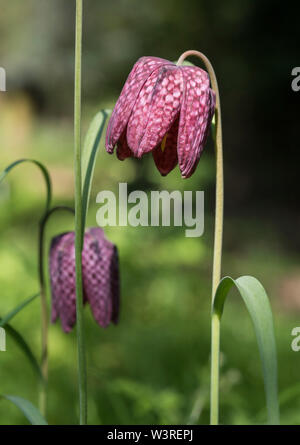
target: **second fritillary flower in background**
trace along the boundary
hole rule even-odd
[[[137,61],[129,75],[114,109],[108,125],[106,137],[106,148],[109,153],[113,153],[114,148],[117,144],[117,155],[120,160],[133,156],[139,158],[146,153],[152,151],[154,160],[158,169],[162,175],[166,175],[178,164],[183,178],[189,178],[193,173],[198,163],[206,141],[215,108],[215,94],[210,87],[210,81],[207,72],[196,66],[178,66],[170,61],[154,57],[142,57]]]
[[[92,313],[97,323],[102,327],[106,327],[112,322],[116,324],[118,320],[120,300],[119,267],[118,254],[116,246],[106,239],[102,228],[90,228],[85,232],[84,241],[84,247],[82,253],[82,262],[83,284],[84,302],[88,302],[91,306]],[[55,237],[52,241],[50,249],[50,275],[52,299],[52,323],[61,318],[62,327],[65,332],[69,332],[76,322],[76,302],[75,279],[75,248],[74,244],[75,236],[74,232],[68,232]]]

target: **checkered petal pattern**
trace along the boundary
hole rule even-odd
[[[82,254],[83,278],[83,285],[86,297],[91,306],[92,312],[95,319],[98,324],[103,327],[107,327],[111,321],[117,323],[119,308],[119,285],[118,262],[117,250],[115,246],[105,238],[102,228],[90,228],[85,235],[84,248]]]
[[[170,129],[165,136],[165,142],[157,146],[152,152],[153,158],[156,166],[162,176],[165,176],[171,171],[175,168],[178,162],[177,151],[177,140],[179,121],[178,117]]]
[[[152,57],[143,57],[137,62],[129,76],[113,111],[108,127],[106,138],[106,149],[111,154],[117,143],[117,155],[120,160],[133,156],[139,158],[152,150],[156,166],[162,175],[166,175],[178,164],[183,178],[189,178],[195,170],[205,145],[215,108],[215,93],[210,89],[209,75],[199,67],[191,66],[177,66],[173,63],[166,60]]]
[[[184,90],[183,99],[181,107],[178,135],[178,143],[177,147],[179,167],[183,178],[188,178],[193,173],[198,163],[206,141],[205,138],[208,132],[208,128],[211,122],[211,90],[209,87],[209,76],[205,71],[197,67],[186,66],[181,68],[184,79]]]
[[[144,84],[150,75],[161,66],[172,63],[166,60],[155,57],[142,57],[136,62],[126,81],[109,121],[106,136],[106,148],[108,152],[112,153],[115,145],[125,128],[140,92]]]
[[[84,246],[82,254],[82,264],[84,300],[90,304],[94,318],[100,326],[106,327],[112,322],[116,324],[118,320],[120,300],[118,253],[116,247],[109,241],[105,237],[102,228],[91,228],[86,231],[84,239]],[[76,322],[76,302],[75,279],[75,236],[74,232],[68,232],[54,238],[51,243],[49,264],[50,268],[50,276],[52,296],[52,323],[60,317],[64,332],[69,332]]]
[[[164,136],[170,128],[178,114],[180,107],[180,102],[183,88],[181,71],[174,66],[160,68],[149,77],[140,93],[135,105],[128,123],[127,136],[127,141],[135,156],[140,157],[144,154],[152,150],[162,141]]]
[[[55,237],[52,241],[50,251],[50,276],[52,296],[52,312],[51,319],[53,323],[59,318],[61,319],[62,329],[66,332],[70,332],[76,321],[76,302],[75,279],[75,263],[74,232],[69,232]]]
[[[134,155],[133,154],[128,145],[126,137],[126,129],[122,134],[117,142],[117,148],[116,152],[118,159],[123,161],[124,160],[129,157],[131,157]]]

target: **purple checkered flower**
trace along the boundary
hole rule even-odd
[[[160,173],[165,176],[178,164],[183,178],[189,178],[195,170],[205,146],[215,108],[215,93],[210,87],[210,80],[207,72],[196,66],[178,66],[167,60],[155,57],[142,57],[136,62],[125,83],[122,91],[112,113],[108,126],[106,136],[106,150],[112,155],[115,145],[118,159],[123,160],[129,157],[135,157],[139,158],[151,151],[156,165]]]
[[[106,239],[102,228],[90,228],[85,232],[84,241],[84,247],[82,253],[82,263],[83,285],[84,303],[89,302],[93,315],[97,323],[103,327],[107,327],[111,322],[118,323],[119,307],[119,269],[118,254],[116,246]],[[76,302],[75,279],[75,232],[69,232],[56,236],[52,241],[50,251],[50,276],[52,296],[52,314],[51,318],[53,323],[59,318],[61,319],[62,327],[65,332],[70,332],[76,321]]]

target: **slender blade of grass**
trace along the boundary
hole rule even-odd
[[[268,297],[262,285],[256,278],[249,276],[243,276],[235,280],[230,277],[226,277],[221,280],[216,291],[213,302],[213,316],[217,316],[221,321],[225,301],[231,288],[235,285],[244,302],[252,320],[257,340],[263,371],[266,401],[268,416],[268,424],[279,424],[279,411],[277,381],[277,356],[274,330],[272,313]]]
[[[22,411],[22,412],[29,422],[33,425],[47,425],[46,421],[37,408],[29,401],[23,398],[17,396],[9,395],[2,395],[1,397],[11,402]]]
[[[6,324],[16,315],[25,307],[30,303],[41,294],[39,293],[37,293],[32,296],[31,296],[18,305],[13,309],[6,315],[0,320],[0,327],[2,327]]]
[[[84,231],[86,218],[89,202],[92,181],[95,164],[96,159],[101,139],[107,118],[109,114],[109,110],[100,110],[94,117],[87,132],[84,143],[82,153],[82,159],[81,157],[82,165],[82,216],[83,222],[82,220],[83,233]]]
[[[38,377],[42,382],[44,379],[42,375],[41,369],[34,355],[29,346],[25,340],[20,333],[16,330],[9,324],[5,324],[5,330],[11,337],[23,352],[31,364],[34,371],[38,376]]]

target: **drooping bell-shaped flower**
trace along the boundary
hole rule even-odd
[[[97,323],[102,327],[106,327],[112,322],[116,324],[118,321],[119,307],[119,265],[117,248],[109,241],[105,237],[102,228],[90,228],[85,232],[82,259],[83,290],[84,302],[88,302],[91,306],[92,313]],[[51,242],[49,263],[50,267],[50,277],[52,297],[52,323],[61,318],[62,327],[65,332],[69,332],[76,322],[76,302],[75,279],[75,245],[74,247],[75,236],[75,232],[68,232],[55,237]]]
[[[151,151],[156,165],[162,175],[167,175],[178,163],[183,179],[191,176],[198,163],[206,141],[215,108],[215,94],[211,88],[208,73],[197,66],[178,66],[170,61],[154,57],[142,57],[136,63],[130,73],[112,113],[108,126],[106,136],[106,150],[111,154],[117,144],[117,157],[121,160],[133,156],[138,158]]]

